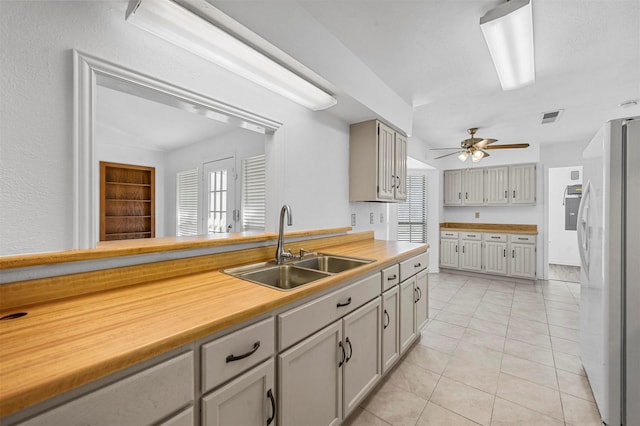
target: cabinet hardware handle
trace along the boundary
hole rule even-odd
[[[515,250],[512,250],[512,258],[515,258]]]
[[[416,287],[416,288],[418,292],[418,301],[420,301],[422,297],[421,289],[420,287]]]
[[[344,346],[342,343],[342,341],[339,342],[339,347],[341,350],[342,355],[342,359],[339,362],[339,369],[344,363],[346,358]]]
[[[505,190],[505,197],[503,198],[507,199],[508,197],[508,192],[509,191]]]
[[[349,354],[346,359],[345,362],[347,364],[352,357],[353,353],[352,345],[350,340],[348,336],[346,339],[346,342],[349,346]]]
[[[414,294],[415,298],[414,299],[414,303],[417,303],[419,300],[418,289],[416,288],[414,288]]]
[[[385,329],[389,326],[390,322],[390,317],[386,309],[384,310],[384,314],[386,318],[387,322],[383,325],[383,329]]]
[[[350,296],[345,303],[338,302],[336,306],[337,307],[343,307],[347,306],[351,304],[352,299]]]
[[[259,349],[260,345],[260,341],[258,341],[254,343],[253,347],[250,351],[246,353],[241,355],[235,356],[232,354],[226,357],[226,363],[227,363],[240,360],[248,357],[253,354]]]
[[[421,267],[421,263],[416,263],[418,264],[414,264],[414,268],[418,268]]]
[[[458,198],[461,199],[461,192],[458,193]]]
[[[469,237],[467,238],[474,238],[477,236],[475,234],[471,235],[471,234],[466,235]]]
[[[268,426],[272,423],[276,416],[276,405],[272,390],[270,388],[267,392],[267,396],[269,399],[271,404],[272,410],[272,416],[267,419],[267,421],[266,425]]]
[[[468,192],[465,192],[465,199],[468,199]]]
[[[465,246],[463,245],[462,249],[462,253],[465,253]]]
[[[456,245],[455,248],[455,252],[458,253],[458,245]]]
[[[516,192],[514,189],[513,194],[513,198],[517,197],[516,196]]]
[[[518,237],[518,240],[528,240],[528,238],[524,237]]]
[[[395,273],[394,275],[387,278],[388,281],[392,281],[396,279],[397,279],[397,275]]]
[[[399,176],[396,176],[397,182],[397,186],[395,186],[399,189],[401,185],[400,184],[401,180]]]
[[[500,239],[500,237],[498,236],[491,236],[492,239]]]
[[[506,257],[506,249],[503,249],[503,257]]]

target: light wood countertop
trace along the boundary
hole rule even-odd
[[[371,263],[290,291],[280,291],[234,278],[219,271],[202,272],[72,297],[60,299],[1,312],[0,316],[23,310],[29,314],[21,318],[0,321],[0,417],[2,417],[140,362],[261,315],[359,276],[425,251],[426,245],[368,239],[322,249],[326,252],[376,260]]]
[[[459,223],[450,222],[446,223],[440,223],[440,230],[457,231],[488,232],[536,235],[538,234],[537,225],[509,224],[495,224],[473,223]]]

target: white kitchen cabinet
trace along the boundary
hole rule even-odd
[[[381,331],[382,327],[381,318],[381,301],[379,297],[343,318],[344,345],[346,356],[343,366],[343,417],[347,417],[359,404],[380,379],[382,375],[380,353],[381,355]]]
[[[100,426],[139,424],[144,425],[154,424],[174,413],[181,411],[194,402],[194,353],[190,351],[159,363],[151,367],[70,401],[18,424],[22,426],[49,426],[54,425],[77,426],[85,425]]]
[[[371,120],[350,125],[350,201],[376,201],[397,202],[406,200],[406,175],[407,141],[406,137],[378,120]]]
[[[536,204],[536,164],[518,164],[518,165],[458,170],[444,170],[444,206],[500,206]]]
[[[254,426],[275,425],[276,407],[274,380],[274,360],[269,360],[251,370],[210,394],[202,398],[202,410],[203,415],[202,424],[208,426],[220,426],[233,425]]]
[[[489,274],[504,275],[508,275],[508,260],[507,253],[508,249],[507,244],[507,234],[489,234],[485,233],[484,236],[483,258],[484,272]]]
[[[425,270],[416,275],[416,290],[415,311],[416,333],[420,333],[428,321],[428,305],[429,301],[428,294],[428,272]]]
[[[459,267],[459,255],[458,253],[459,249],[458,245],[459,233],[456,231],[441,231],[440,248],[440,261],[439,263],[440,267],[458,269]]]
[[[399,295],[400,295],[398,286],[396,285],[382,294],[382,307],[383,311],[382,320],[382,372],[385,373],[398,361],[400,355],[399,324],[399,312],[400,304]]]
[[[343,379],[342,368],[347,355],[343,344],[342,321],[338,320],[278,356],[279,391],[278,408],[279,426],[296,426],[303,425],[314,426],[339,425],[342,420],[342,405]]]
[[[474,169],[467,169],[463,171],[463,190],[464,194],[463,199],[463,204],[469,206],[476,206],[484,204],[484,194],[485,190],[484,185],[484,169],[480,168],[476,168]]]
[[[510,241],[509,248],[510,252],[509,271],[510,276],[535,279],[536,275],[536,237],[531,235],[510,235]]]
[[[460,249],[459,253],[460,261],[460,269],[465,270],[478,272],[482,271],[482,233],[460,233]]]
[[[462,193],[462,170],[448,170],[444,172],[444,176],[443,180],[444,184],[444,206],[459,206],[463,204]]]
[[[499,167],[485,168],[485,186],[484,186],[486,205],[509,205],[509,166],[501,166]]]
[[[415,292],[416,277],[414,276],[400,284],[399,290],[400,292],[400,334],[400,352],[402,356],[413,342],[417,336],[415,318],[415,308],[416,290]]]
[[[510,166],[510,200],[511,204],[536,204],[536,164],[523,164]]]

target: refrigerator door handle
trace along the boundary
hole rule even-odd
[[[589,233],[588,212],[589,208],[587,204],[590,200],[591,182],[588,181],[584,188],[578,212],[578,222],[577,237],[579,246],[579,250],[582,266],[588,275],[589,270],[589,257],[588,253],[589,249]]]

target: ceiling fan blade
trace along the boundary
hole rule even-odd
[[[497,145],[487,146],[482,149],[502,149],[521,148],[525,148],[529,147],[529,143],[523,143],[521,144],[511,144]]]
[[[430,148],[430,150],[458,150],[461,148]]]
[[[481,149],[486,147],[488,145],[493,143],[497,141],[497,139],[482,139],[482,140],[474,144],[474,146]]]
[[[451,153],[447,154],[434,158],[435,159],[439,159],[450,156],[459,154],[462,151],[458,151]]]

